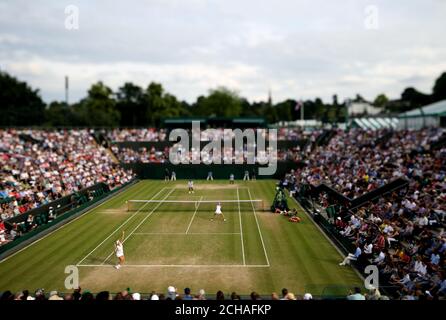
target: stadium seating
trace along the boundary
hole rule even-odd
[[[308,134],[297,130],[280,129],[279,136],[280,141],[295,140],[303,135],[308,142],[278,150],[279,159],[296,161],[296,166],[284,179],[288,188],[296,188],[295,197],[306,209],[319,211],[320,222],[328,232],[332,232],[344,248],[351,251],[358,247],[362,250],[361,258],[353,263],[359,268],[371,263],[377,264],[384,281],[392,298],[401,299],[443,298],[446,293],[446,275],[444,266],[446,251],[446,235],[444,231],[446,215],[446,150],[445,143],[446,131],[441,129],[427,129],[415,131],[392,131],[386,130],[366,131],[359,129],[326,131],[316,130]],[[2,221],[22,214],[68,195],[80,204],[88,201],[88,195],[78,193],[81,189],[105,182],[111,190],[135,178],[132,173],[121,168],[119,162],[163,163],[168,161],[168,148],[142,147],[136,149],[124,147],[118,142],[165,142],[168,136],[168,131],[149,129],[119,129],[107,131],[103,134],[109,141],[103,145],[97,144],[90,130],[0,130],[0,212]],[[33,220],[16,223],[7,238],[26,232],[49,221],[48,213],[38,213]],[[104,190],[98,189],[91,193],[91,197],[100,197]],[[126,294],[116,294],[115,299],[128,299]],[[365,247],[372,244],[372,254],[365,253]]]
[[[330,140],[328,144],[315,147],[314,153],[302,154],[302,160],[307,166],[291,171],[285,178],[289,185],[296,185],[296,198],[310,210],[316,210],[321,214],[317,216],[317,220],[323,220],[324,229],[334,231],[332,235],[343,243],[350,243],[351,253],[358,247],[362,250],[361,258],[355,262],[362,272],[365,265],[374,263],[379,266],[382,281],[392,288],[388,290],[394,298],[409,299],[444,296],[446,292],[446,275],[444,266],[446,254],[446,236],[444,229],[446,222],[446,149],[442,143],[446,133],[443,129],[428,129],[416,131],[398,131],[392,132],[381,130],[372,132],[359,130],[339,131]],[[320,191],[312,194],[309,190],[317,188],[321,185],[329,186],[337,192]],[[358,199],[354,205],[348,201],[340,201],[339,196]],[[372,254],[366,254],[365,247],[372,244],[373,248]]]
[[[8,129],[0,131],[0,212],[1,220],[6,220],[51,202],[68,195],[73,194],[82,189],[100,183],[105,183],[112,189],[126,183],[134,178],[133,174],[120,168],[118,164],[114,163],[107,150],[97,144],[88,130],[24,130]],[[40,217],[36,217],[37,226],[43,222]],[[87,201],[85,198],[78,201]]]
[[[168,131],[160,130],[159,133],[150,128],[144,129],[114,129],[105,134],[113,152],[119,161],[123,163],[165,163],[169,161],[169,149],[165,143],[157,144],[155,142],[168,142]],[[299,159],[298,155],[308,147],[313,148],[316,142],[323,143],[319,140],[325,141],[332,134],[331,131],[314,130],[312,131],[303,131],[299,129],[279,128],[277,137],[278,141],[278,149],[277,156],[279,161],[296,161]],[[215,130],[212,136],[202,131],[201,141],[207,141],[213,137],[220,139],[224,133],[223,128],[212,128]],[[292,143],[293,147],[287,147],[279,142],[295,142],[298,141],[304,141],[303,145]],[[144,142],[154,142],[150,144],[143,145]],[[323,139],[319,138],[322,133],[324,133]],[[142,143],[140,144],[130,144],[132,143]]]

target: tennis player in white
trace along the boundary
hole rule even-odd
[[[118,259],[118,263],[115,267],[116,269],[120,269],[122,265],[125,261],[124,250],[123,244],[124,240],[124,231],[122,231],[122,235],[121,239],[116,240],[115,247],[115,252]]]
[[[222,207],[220,202],[218,202],[216,206],[216,211],[215,209],[214,217],[210,219],[212,220],[210,221],[213,221],[215,217],[216,218],[220,216],[222,217],[225,222],[226,220],[222,212]]]
[[[189,180],[188,183],[188,192],[189,194],[194,193],[194,184],[193,180]]]

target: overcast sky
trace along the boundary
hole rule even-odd
[[[91,83],[101,80],[115,90],[127,80],[145,87],[151,81],[161,82],[167,90],[181,99],[192,102],[199,96],[218,86],[226,86],[237,91],[251,101],[266,100],[270,88],[275,102],[286,98],[303,99],[319,97],[329,101],[335,92],[341,100],[359,93],[371,100],[380,92],[396,99],[405,87],[411,86],[430,94],[435,79],[446,69],[446,0],[338,0],[172,0],[80,1],[0,0],[0,68],[40,89],[42,97],[47,101],[64,100],[64,75],[70,76],[70,102],[76,101],[85,96]],[[79,10],[79,30],[68,30],[65,26],[67,15],[64,8],[74,4]]]

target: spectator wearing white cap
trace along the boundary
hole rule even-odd
[[[313,297],[311,293],[305,293],[303,297],[303,300],[313,300]]]

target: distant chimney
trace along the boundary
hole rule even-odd
[[[69,99],[69,80],[68,76],[65,76],[65,101],[68,107]]]

